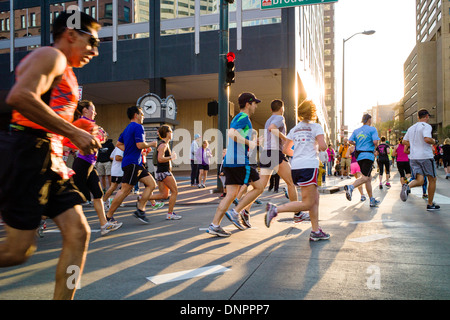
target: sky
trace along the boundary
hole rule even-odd
[[[357,35],[345,43],[345,124],[349,126],[349,134],[356,128],[360,126],[363,113],[374,106],[398,102],[403,96],[403,64],[416,44],[415,21],[416,0],[339,0],[335,5],[336,95],[336,102],[337,108],[340,114],[342,102],[342,58],[343,38],[347,39],[356,33],[368,30],[376,30],[374,35]]]

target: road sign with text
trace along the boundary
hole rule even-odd
[[[261,0],[261,9],[266,9],[283,8],[297,6],[306,5],[321,4],[335,2],[339,1],[337,0]]]

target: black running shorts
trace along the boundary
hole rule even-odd
[[[124,183],[135,186],[134,185],[141,179],[146,177],[150,175],[147,170],[143,167],[136,164],[131,164],[122,168],[124,173],[122,179],[122,183]]]
[[[69,209],[86,201],[82,194],[75,186],[72,179],[67,180],[63,179],[56,173],[51,170],[50,141],[45,135],[38,136],[34,134],[22,132],[12,132],[0,131],[0,210],[3,219],[8,226],[21,230],[32,230],[38,228],[42,216],[53,218]]]
[[[223,167],[223,171],[225,176],[225,185],[247,185],[251,182],[254,182],[260,179],[259,175],[255,168],[251,166],[247,165],[248,166],[234,167]]]

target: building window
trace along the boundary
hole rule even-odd
[[[131,21],[130,16],[130,8],[125,6],[124,7],[124,20],[125,22],[129,22]]]
[[[36,13],[31,13],[30,16],[30,26],[32,27],[36,27]]]
[[[112,18],[112,9],[113,11],[112,3],[108,3],[110,4],[105,4],[105,18]]]

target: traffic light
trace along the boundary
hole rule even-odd
[[[234,61],[235,59],[235,55],[233,52],[229,52],[226,57],[226,81],[227,85],[230,85],[235,82],[235,65]]]

